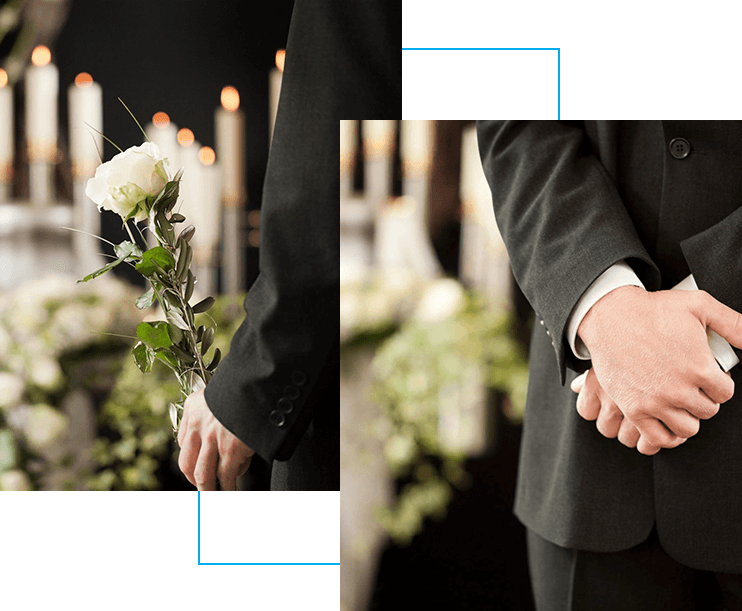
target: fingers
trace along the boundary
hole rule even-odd
[[[704,291],[698,291],[695,297],[696,302],[694,310],[699,319],[708,327],[727,340],[729,343],[738,348],[742,348],[742,315],[731,308],[723,304]]]
[[[719,404],[724,403],[732,398],[734,394],[735,386],[734,382],[729,374],[722,371],[714,361],[714,365],[717,371],[701,380],[700,390],[708,399],[712,407],[708,409],[709,416],[699,416],[705,419],[714,416],[719,408]]]
[[[700,424],[699,420],[684,409],[674,408],[667,408],[662,415],[661,421],[669,431],[677,437],[687,439],[697,434],[700,428]]]
[[[194,476],[194,472],[199,454],[201,443],[200,436],[194,431],[188,432],[185,428],[181,428],[179,435],[179,442],[181,449],[178,460],[179,467],[185,476],[192,485],[197,486]]]
[[[641,435],[638,430],[628,419],[624,418],[621,423],[617,437],[619,442],[630,448],[636,448]]]
[[[577,412],[585,419],[591,421],[596,420],[600,414],[601,408],[600,387],[596,377],[592,369],[575,379],[571,386],[574,391],[579,393],[576,404]]]
[[[659,421],[654,418],[648,417],[635,424],[641,435],[636,447],[639,452],[643,454],[650,455],[654,454],[661,448],[675,448],[686,440],[676,435],[669,430]]]
[[[237,490],[237,479],[241,465],[225,452],[220,450],[220,454],[222,458],[219,463],[217,474],[221,489],[227,491],[233,491]]]
[[[624,418],[623,414],[619,409],[616,404],[609,399],[604,399],[600,408],[600,412],[596,421],[596,427],[601,434],[608,438],[616,438],[618,434]]]
[[[193,477],[196,485],[199,491],[211,491],[216,490],[217,467],[219,456],[217,445],[213,437],[209,436],[202,441],[195,468],[193,472]]]

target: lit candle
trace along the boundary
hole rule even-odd
[[[100,214],[85,192],[86,180],[93,176],[103,150],[102,94],[100,85],[94,82],[89,73],[79,73],[68,90],[68,124],[73,182],[73,210],[75,227],[90,234],[99,235],[101,231]],[[81,270],[88,269],[95,265],[94,259],[101,259],[98,241],[88,235],[74,232],[72,237],[75,250]]]
[[[168,159],[167,170],[168,174],[172,179],[180,168],[179,149],[177,139],[178,128],[175,124],[171,122],[169,116],[164,112],[157,112],[153,117],[151,122],[145,127],[145,131],[149,140],[157,145],[162,153]]]
[[[352,189],[352,175],[355,165],[355,159],[357,144],[357,135],[356,131],[357,121],[353,120],[340,120],[340,169],[341,199],[348,197]]]
[[[51,52],[46,46],[37,46],[32,53],[32,66],[27,70],[25,78],[26,96],[26,128],[30,165],[30,194],[32,203],[37,206],[44,206],[50,203],[52,192],[51,180],[52,176],[52,165],[56,156],[57,135],[58,69],[51,62]]]
[[[245,146],[245,122],[244,115],[239,109],[239,95],[235,87],[226,87],[222,90],[221,99],[222,107],[217,109],[215,114],[216,132],[216,153],[222,166],[222,199],[224,206],[224,260],[225,290],[228,294],[235,295],[244,287],[242,260],[242,217],[241,213],[246,201],[245,166],[246,151]]]
[[[215,114],[216,132],[216,154],[223,166],[223,180],[222,197],[227,207],[234,207],[243,205],[246,199],[245,178],[245,116],[239,109],[240,101],[238,91],[233,87],[225,87],[221,94],[221,107],[217,109]]]
[[[183,128],[178,131],[177,140],[179,147],[178,155],[183,172],[180,184],[179,195],[180,206],[179,211],[187,217],[187,223],[195,226],[198,233],[199,227],[197,218],[201,186],[201,165],[198,160],[198,151],[200,147],[191,129]]]
[[[215,151],[209,147],[202,147],[198,153],[198,158],[201,165],[201,191],[198,204],[195,208],[195,213],[193,223],[197,228],[191,242],[194,249],[194,261],[197,267],[197,271],[199,295],[203,297],[214,294],[216,290],[216,279],[214,271],[214,254],[220,238],[221,216],[220,196],[221,184],[220,167],[215,162]]]
[[[103,131],[102,110],[102,93],[100,85],[94,82],[90,74],[86,73],[79,73],[68,90],[70,155],[71,154],[73,179],[76,181],[85,180],[93,176],[100,159],[99,153],[102,153],[103,140],[101,135]]]
[[[10,199],[13,169],[13,150],[14,146],[13,131],[13,90],[9,84],[7,72],[0,68],[0,204]]]
[[[433,131],[435,123],[431,121],[406,120],[400,122],[400,155],[402,166],[403,188],[403,194],[414,198],[418,204],[415,209],[418,222],[427,227],[427,221],[429,174],[432,157]]]
[[[272,142],[272,137],[274,128],[281,88],[285,59],[285,50],[282,49],[277,51],[275,61],[276,67],[271,69],[269,82],[270,94],[269,98],[270,102],[269,113],[270,127],[269,138],[269,142]]]

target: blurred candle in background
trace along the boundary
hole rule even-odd
[[[167,170],[168,174],[172,179],[180,168],[179,149],[177,138],[178,129],[176,125],[170,121],[169,116],[164,112],[159,111],[153,115],[152,122],[146,126],[145,131],[150,141],[156,144],[162,153],[168,159]]]
[[[221,207],[220,203],[221,187],[220,165],[215,162],[215,151],[209,147],[202,147],[198,153],[198,158],[201,165],[201,192],[194,217],[193,223],[196,227],[196,231],[191,241],[194,249],[194,259],[198,281],[197,286],[199,296],[213,295],[216,291],[215,252],[219,243],[221,223]]]
[[[13,90],[9,83],[7,72],[0,68],[0,204],[9,200],[11,196],[13,172],[13,158],[14,138],[13,133],[14,123],[13,100]]]
[[[183,170],[179,192],[180,207],[179,211],[187,217],[186,224],[194,224],[198,233],[199,227],[197,221],[199,214],[198,208],[200,204],[199,199],[201,195],[202,167],[198,159],[200,144],[195,139],[193,132],[187,128],[183,128],[178,131],[177,140],[179,147],[179,154],[180,164]]]
[[[25,100],[27,141],[30,165],[29,174],[30,199],[34,206],[42,207],[50,204],[52,197],[52,164],[55,160],[58,128],[57,113],[59,79],[57,67],[51,63],[51,54],[49,49],[42,45],[35,48],[32,54],[32,66],[28,68],[25,77]]]
[[[84,72],[77,75],[74,83],[68,89],[68,125],[73,183],[73,210],[75,227],[93,235],[100,235],[101,229],[100,214],[93,202],[86,196],[85,189],[87,180],[94,175],[103,151],[102,91],[100,85],[94,82],[91,75]],[[93,259],[101,259],[98,240],[90,236],[75,232],[72,237],[77,259],[87,269],[102,262]]]
[[[276,67],[271,69],[269,79],[269,118],[270,122],[269,133],[269,142],[272,142],[272,138],[280,95],[285,59],[286,50],[280,48],[276,53],[275,63]]]
[[[221,107],[215,111],[216,155],[220,162],[222,170],[222,187],[221,198],[224,206],[223,217],[224,252],[223,263],[224,282],[223,286],[226,293],[235,296],[240,292],[245,284],[242,259],[242,241],[243,225],[242,212],[246,202],[245,161],[246,157],[245,140],[245,116],[239,109],[240,101],[238,92],[234,87],[229,86],[222,88],[221,99]]]

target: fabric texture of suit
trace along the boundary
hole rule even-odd
[[[273,467],[271,489],[312,490],[339,490],[339,213],[339,118],[394,118],[401,114],[401,3],[376,0],[369,2],[342,2],[338,0],[296,0],[287,45],[285,72],[265,182],[261,218],[260,273],[245,299],[246,319],[232,340],[230,351],[205,390],[206,401],[217,419]]]
[[[497,223],[508,247],[515,278],[537,314],[531,342],[530,375],[515,511],[525,525],[544,538],[563,547],[602,552],[625,550],[646,540],[655,523],[662,547],[675,559],[692,568],[742,574],[742,444],[742,394],[739,390],[711,420],[701,422],[700,432],[679,447],[648,457],[603,436],[575,412],[576,397],[567,384],[591,364],[574,358],[563,333],[573,308],[590,284],[612,264],[626,259],[650,291],[668,289],[692,272],[699,287],[738,312],[742,309],[742,124],[734,122],[657,121],[514,122],[478,121],[479,150],[492,192]],[[690,143],[690,153],[681,159],[672,154],[669,144],[677,137]],[[739,365],[730,372],[738,389],[741,377]]]

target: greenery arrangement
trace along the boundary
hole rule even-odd
[[[423,527],[425,517],[443,518],[453,494],[453,487],[465,486],[468,477],[462,465],[467,455],[447,448],[440,440],[441,406],[450,388],[464,389],[472,383],[471,372],[479,367],[484,373],[482,384],[507,396],[509,401],[508,417],[517,422],[522,419],[527,389],[528,367],[526,356],[514,337],[512,315],[506,311],[493,310],[479,293],[465,290],[455,279],[445,278],[426,283],[409,282],[395,300],[383,281],[344,290],[346,301],[377,300],[379,305],[368,318],[358,313],[345,334],[346,345],[367,341],[379,345],[372,364],[374,379],[371,398],[381,407],[383,417],[376,429],[377,436],[383,442],[385,458],[395,476],[406,481],[392,508],[377,508],[377,519],[397,544],[406,545]],[[341,329],[343,323],[341,294]]]
[[[53,487],[73,487],[81,478],[80,470],[69,462],[72,454],[68,439],[69,417],[63,407],[87,397],[87,401],[104,396],[112,386],[120,368],[125,351],[131,347],[131,341],[119,335],[126,333],[141,320],[141,314],[130,306],[135,293],[124,283],[108,278],[94,285],[75,287],[73,277],[52,276],[27,283],[15,290],[0,296],[0,490],[28,490],[52,485],[49,478],[62,474],[65,478],[54,482]]]

